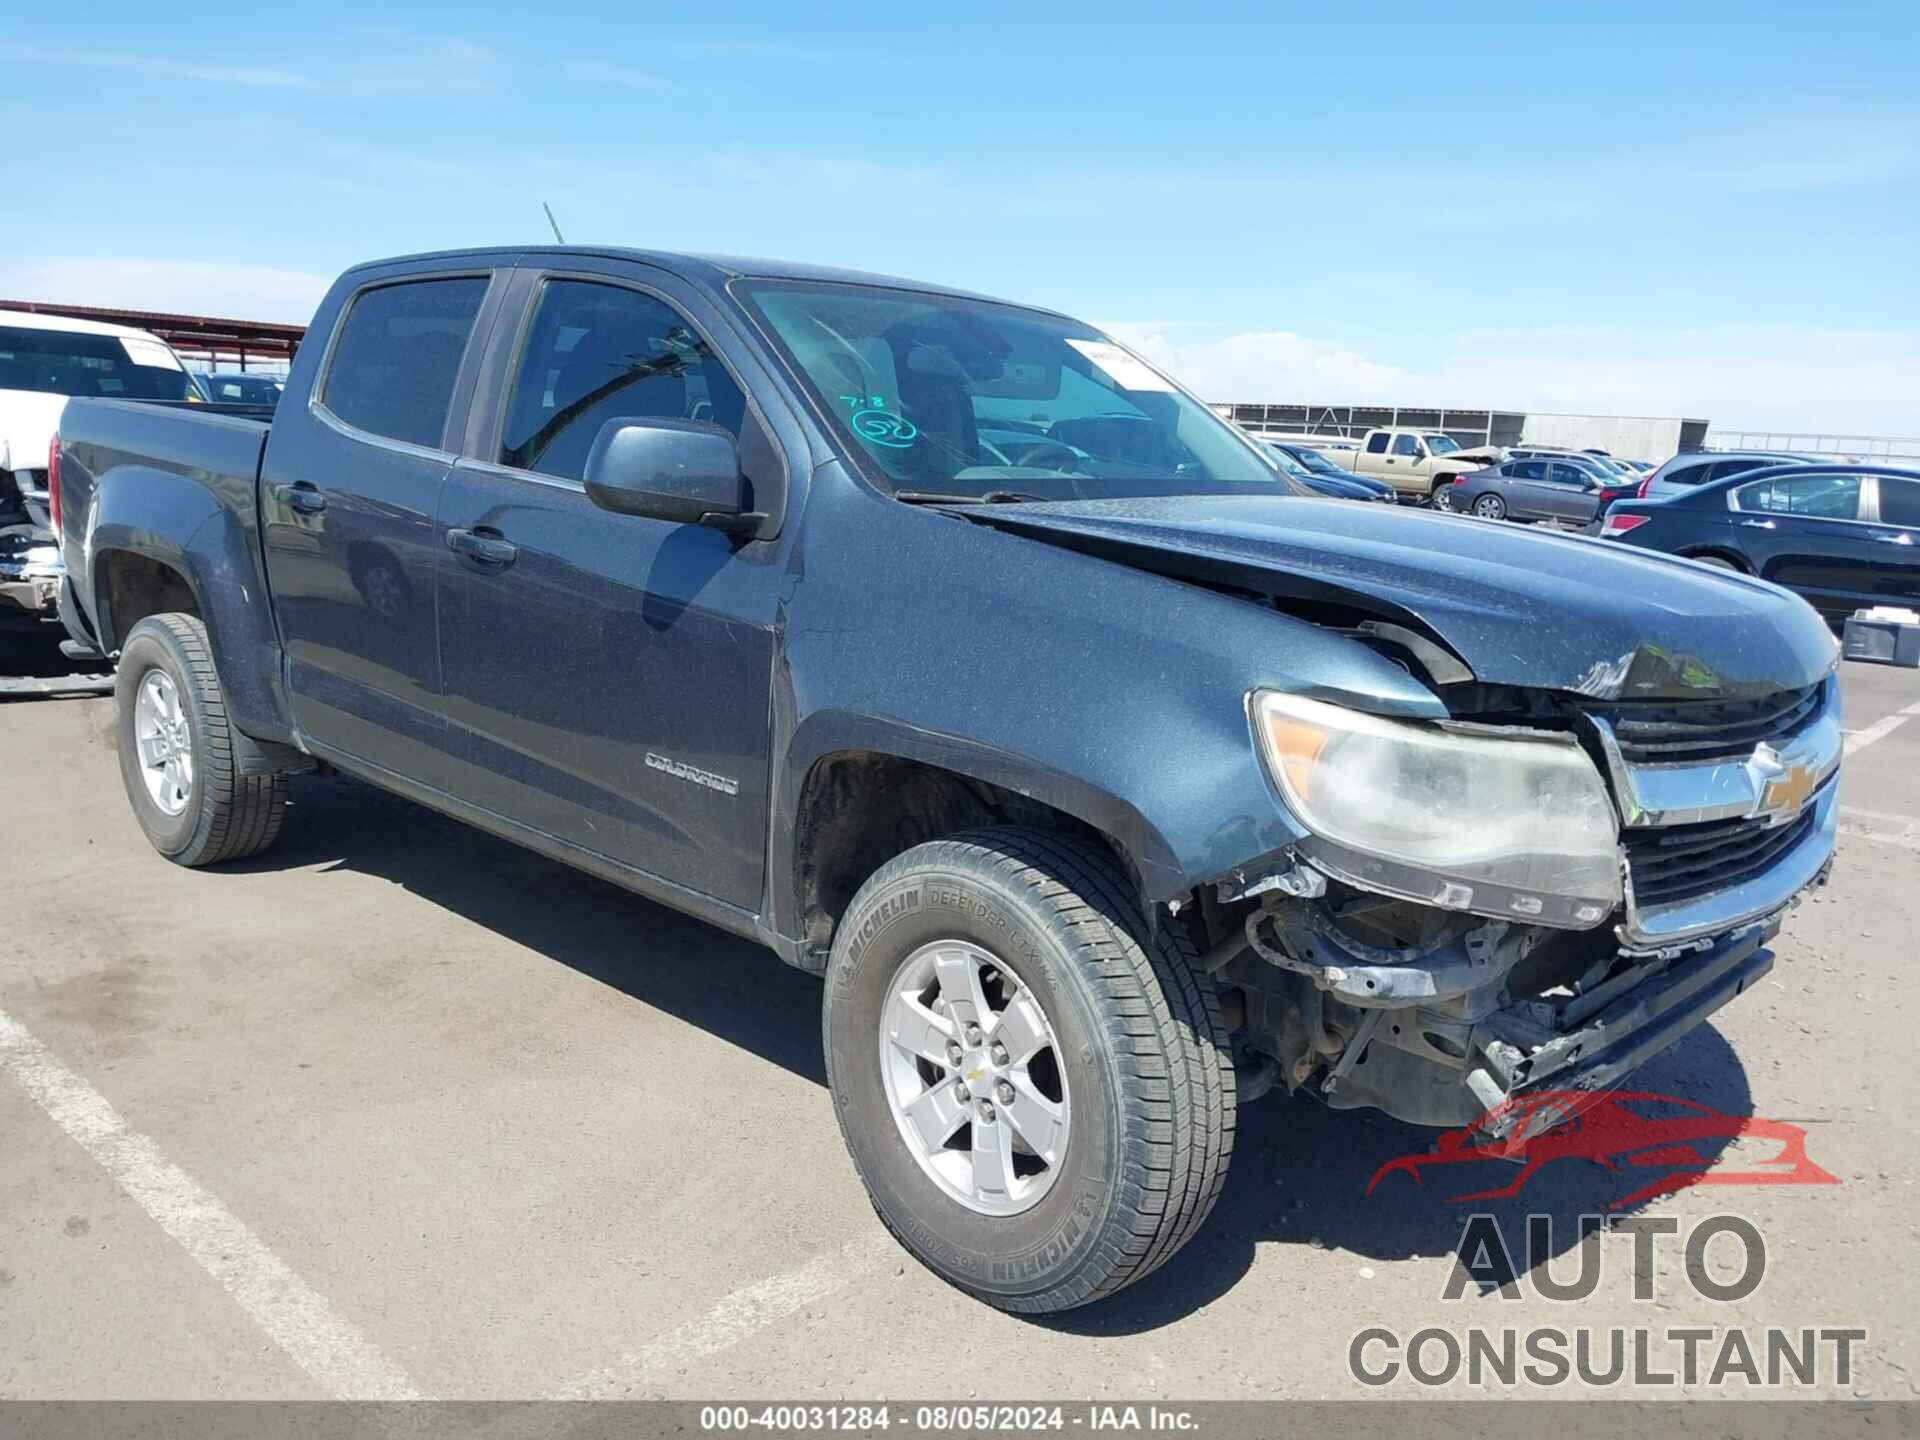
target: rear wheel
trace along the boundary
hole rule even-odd
[[[138,821],[156,850],[178,864],[197,867],[243,858],[265,850],[278,836],[287,803],[287,780],[285,774],[243,775],[236,760],[236,742],[211,658],[205,627],[196,616],[168,613],[148,617],[134,626],[124,645],[116,679],[118,750],[123,782]]]
[[[1487,493],[1479,497],[1473,504],[1472,513],[1484,519],[1497,520],[1505,518],[1507,510],[1504,500],[1496,494]]]
[[[1199,1229],[1219,1195],[1230,1159],[1235,1121],[1234,1074],[1216,997],[1188,942],[1164,924],[1149,933],[1127,878],[1104,847],[1041,832],[993,828],[921,845],[889,862],[863,886],[837,928],[823,1018],[829,1080],[844,1138],[877,1212],[900,1241],[939,1276],[998,1307],[1035,1314],[1066,1309],[1110,1295],[1166,1262]]]

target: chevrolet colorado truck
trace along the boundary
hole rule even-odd
[[[1172,1259],[1221,1193],[1240,1105],[1269,1090],[1456,1127],[1540,1089],[1600,1091],[1767,974],[1783,915],[1830,867],[1841,737],[1833,638],[1813,610],[1780,588],[1652,553],[1307,495],[1231,425],[1109,336],[1059,314],[897,280],[793,264],[549,247],[424,255],[351,269],[324,298],[272,421],[90,399],[67,404],[51,479],[77,636],[118,656],[119,764],[134,814],[159,853],[189,867],[250,857],[274,842],[296,771],[331,766],[746,936],[825,979],[820,1023],[833,1104],[854,1164],[884,1222],[931,1270],[998,1307],[1044,1313],[1100,1299]]]

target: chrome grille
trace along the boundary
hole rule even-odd
[[[1762,818],[1677,826],[1630,833],[1625,845],[1635,903],[1641,907],[1668,904],[1715,892],[1761,874],[1809,833],[1815,823],[1815,807],[1809,806],[1787,824],[1770,825]]]
[[[1780,692],[1756,701],[1724,703],[1622,703],[1588,710],[1608,723],[1622,759],[1630,764],[1683,763],[1749,755],[1760,741],[1778,745],[1820,714],[1824,682],[1800,689]]]

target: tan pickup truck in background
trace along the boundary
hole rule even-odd
[[[1402,496],[1429,503],[1436,489],[1450,484],[1455,476],[1496,462],[1504,452],[1498,447],[1478,447],[1467,451],[1448,435],[1436,431],[1405,428],[1377,428],[1367,432],[1357,451],[1348,453],[1341,462],[1357,473],[1389,481]]]

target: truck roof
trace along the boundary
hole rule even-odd
[[[352,267],[347,273],[378,266],[421,261],[470,258],[496,261],[522,255],[594,257],[627,259],[669,268],[720,288],[734,278],[786,279],[885,287],[1005,304],[1054,313],[1046,307],[1010,301],[956,288],[888,275],[803,262],[723,255],[659,251],[626,247],[571,245],[520,245],[465,248],[384,258]]]

